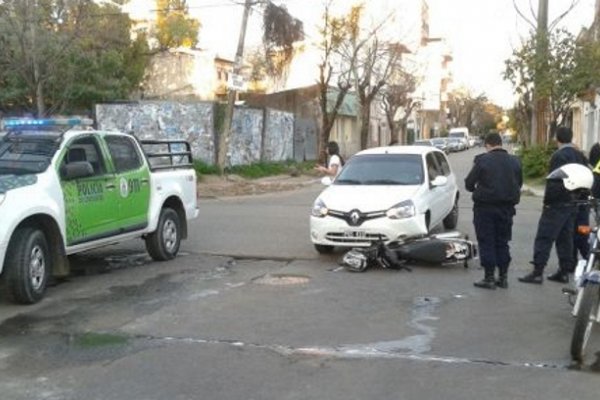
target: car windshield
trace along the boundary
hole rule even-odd
[[[418,140],[413,143],[415,145],[427,146],[431,146],[433,144],[428,140]]]
[[[441,139],[432,139],[432,143],[435,145],[445,144],[445,140],[440,138]]]
[[[422,183],[424,175],[421,156],[416,154],[372,154],[352,157],[344,167],[340,174],[334,182],[337,185],[417,185]]]
[[[50,164],[52,158],[59,146],[61,137],[61,131],[56,129],[50,129],[37,127],[20,130],[10,131],[0,138],[0,175],[20,175],[44,172]]]
[[[452,138],[461,138],[465,137],[465,134],[462,132],[450,132],[448,136]]]

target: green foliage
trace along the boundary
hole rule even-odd
[[[4,48],[0,55],[0,109],[7,111],[37,111],[39,115],[55,113],[89,112],[95,102],[128,98],[130,93],[139,87],[148,61],[148,50],[145,37],[141,36],[134,41],[130,39],[131,23],[127,15],[123,14],[114,6],[97,4],[86,0],[73,0],[69,2],[37,1],[38,8],[27,7],[34,3],[28,0],[7,0],[0,3],[0,44]]]
[[[504,78],[511,82],[520,98],[524,99],[525,103],[519,105],[519,113],[515,116],[523,120],[514,123],[523,127],[528,127],[529,104],[533,98],[532,94],[534,89],[538,95],[549,99],[551,114],[551,125],[555,125],[560,121],[566,121],[574,97],[587,89],[592,85],[600,82],[600,72],[598,68],[600,61],[600,47],[597,43],[582,41],[578,42],[572,34],[562,29],[551,32],[548,36],[544,35],[539,39],[533,34],[505,62]]]
[[[265,49],[265,53],[269,55],[267,59],[267,64],[269,71],[277,76],[281,76],[292,60],[294,53],[293,44],[304,39],[303,22],[291,16],[284,5],[278,6],[271,2],[267,2],[263,16],[263,42]]]
[[[197,44],[200,26],[200,22],[195,19],[189,18],[188,8],[185,0],[159,0],[157,3],[158,7],[157,20],[157,30],[156,37],[162,49],[175,48],[181,46],[191,48]]]
[[[204,162],[200,160],[194,160],[194,168],[198,176],[199,175],[218,175],[220,172],[219,167],[216,165],[211,165]]]
[[[519,156],[521,159],[524,178],[528,179],[545,177],[548,173],[549,161],[552,154],[556,149],[557,147],[540,145],[542,146],[533,146],[521,149]]]
[[[225,171],[229,174],[234,174],[246,178],[253,179],[271,176],[288,174],[293,176],[297,176],[301,174],[312,173],[315,164],[314,161],[298,162],[289,160],[284,162],[261,162],[248,165],[240,165],[231,167]],[[216,165],[211,165],[199,160],[194,160],[194,167],[198,176],[207,175],[216,175],[220,174],[220,168]]]

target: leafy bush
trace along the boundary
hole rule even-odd
[[[238,165],[226,169],[227,174],[233,174],[248,178],[253,179],[277,175],[288,174],[293,176],[297,176],[304,173],[312,172],[315,162],[309,161],[299,163],[294,161],[287,161],[283,162],[261,162],[248,165]],[[206,175],[216,175],[220,173],[219,166],[207,164],[199,160],[194,160],[194,168],[199,176]]]
[[[214,165],[211,165],[207,164],[200,160],[194,160],[194,170],[195,168],[197,174],[200,175],[215,175],[220,173],[218,166]]]
[[[523,170],[523,174],[526,179],[545,177],[548,172],[549,161],[552,154],[556,149],[556,147],[547,145],[538,145],[520,149],[519,156],[521,159]]]

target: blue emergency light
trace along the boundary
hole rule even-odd
[[[54,118],[42,119],[17,118],[13,119],[7,119],[3,121],[4,128],[30,127],[51,126],[76,126],[81,125],[88,126],[93,124],[93,120],[86,118]]]

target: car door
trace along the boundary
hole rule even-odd
[[[117,205],[117,188],[114,175],[109,171],[97,137],[91,135],[78,137],[68,143],[60,157],[59,169],[60,183],[63,194],[65,213],[67,245],[70,246],[108,236],[115,233],[114,230],[119,216],[114,212]],[[93,175],[74,179],[67,179],[62,172],[65,165],[75,162],[89,162],[93,169]]]
[[[426,195],[428,201],[431,218],[430,223],[430,228],[432,228],[440,222],[443,216],[443,209],[445,200],[444,193],[444,186],[433,186],[431,183],[436,177],[443,174],[435,156],[434,152],[428,152],[425,157],[427,176],[428,189]]]
[[[440,187],[440,191],[443,195],[442,210],[443,208],[442,218],[446,216],[451,210],[454,204],[455,199],[456,187],[456,180],[455,176],[452,172],[448,161],[446,156],[439,152],[435,152],[434,155],[441,172],[448,180],[447,184]]]
[[[143,156],[134,138],[123,135],[112,135],[108,134],[104,138],[112,163],[118,184],[119,204],[118,210],[120,222],[120,231],[127,232],[143,229],[148,225],[148,213],[150,198],[150,172],[144,161]]]

